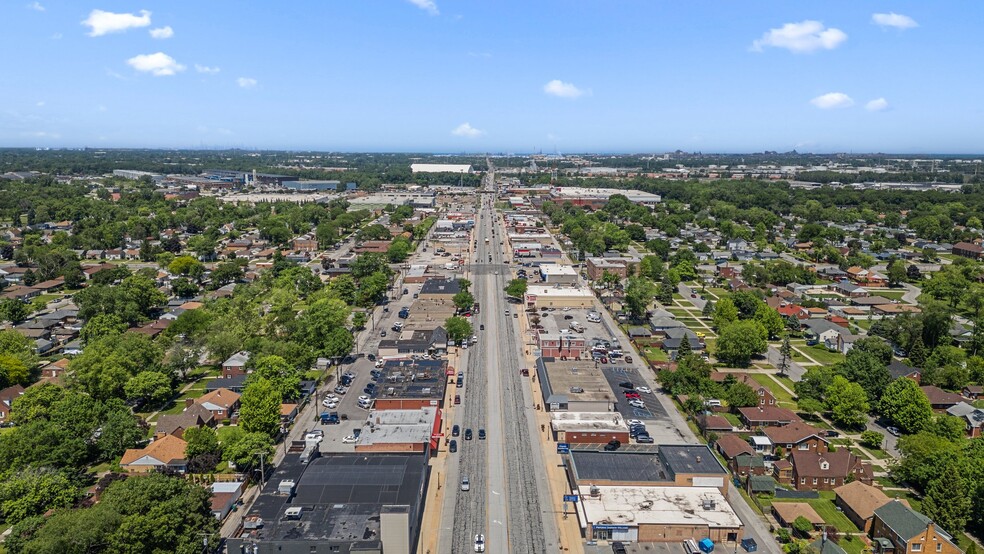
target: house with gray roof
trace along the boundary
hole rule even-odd
[[[875,553],[889,553],[898,554],[914,552],[953,554],[960,554],[961,550],[954,545],[952,537],[935,525],[927,516],[914,510],[897,500],[893,500],[875,510],[870,533]]]

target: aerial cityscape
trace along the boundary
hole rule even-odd
[[[0,554],[465,554],[683,554],[756,552],[802,554],[976,554],[984,549],[984,178],[976,26],[984,8],[972,4],[644,3],[393,0],[256,5],[221,1],[84,4],[8,1],[0,9],[9,25],[0,116]]]

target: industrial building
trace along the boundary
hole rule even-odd
[[[456,173],[469,174],[473,172],[471,165],[465,164],[441,164],[419,163],[415,163],[410,165],[412,173]]]
[[[268,481],[244,520],[242,535],[228,539],[228,552],[238,554],[413,554],[416,550],[423,511],[423,501],[428,478],[427,457],[421,454],[328,454],[303,464],[300,455],[288,454]]]
[[[285,181],[280,185],[290,190],[301,192],[326,191],[338,191],[341,187],[341,182],[336,180],[293,180],[289,181]],[[352,187],[345,190],[355,190],[355,183],[347,183]]]
[[[590,207],[596,209],[604,206],[612,195],[624,195],[630,202],[653,208],[661,202],[661,196],[659,195],[637,190],[628,190],[604,188],[558,187],[553,187],[550,191],[550,196],[553,201],[560,203],[569,202],[573,205]]]

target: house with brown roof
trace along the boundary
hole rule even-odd
[[[762,431],[773,443],[775,449],[781,447],[787,455],[794,450],[822,452],[827,452],[829,442],[822,436],[819,430],[801,421],[796,421],[783,426],[766,428]]]
[[[798,490],[830,490],[846,483],[848,476],[853,475],[854,479],[871,485],[873,473],[869,464],[862,462],[860,458],[847,450],[842,449],[834,452],[822,452],[794,450],[791,456],[793,467],[793,486]]]
[[[781,459],[773,463],[773,476],[778,483],[788,486],[792,486],[793,476],[792,464],[789,460]]]
[[[180,438],[170,435],[166,435],[162,438],[153,441],[143,449],[127,449],[122,458],[120,464],[125,471],[136,473],[149,472],[164,468],[170,469],[183,473],[186,469],[185,454],[187,443]]]
[[[876,487],[858,481],[854,481],[833,489],[835,493],[835,504],[858,528],[868,533],[870,529],[875,510],[892,500],[886,494]]]
[[[937,411],[944,411],[953,406],[960,403],[964,400],[962,396],[958,394],[945,391],[935,386],[930,385],[926,386],[920,386],[921,390],[925,393],[933,409]]]
[[[741,419],[745,422],[747,426],[753,428],[785,425],[795,421],[802,421],[795,413],[790,410],[776,406],[760,406],[756,407],[746,407],[738,408],[738,412]]]
[[[193,427],[207,426],[214,427],[215,423],[215,418],[211,412],[200,404],[194,403],[179,414],[166,414],[162,415],[157,419],[155,433],[155,437],[160,438],[166,435],[172,435],[182,439],[184,431]]]
[[[806,518],[815,529],[820,529],[825,523],[822,517],[815,511],[811,505],[805,502],[774,502],[772,506],[772,512],[780,526],[786,528],[792,528],[792,524],[797,518],[802,517]]]
[[[969,399],[974,400],[981,398],[984,394],[984,386],[980,385],[966,385],[962,390],[963,396]]]
[[[70,360],[69,358],[61,358],[61,359],[48,363],[41,367],[41,371],[40,380],[53,380],[60,379],[64,374],[68,367]]]
[[[740,454],[753,454],[754,450],[750,446],[747,441],[741,439],[738,435],[732,434],[728,434],[719,438],[714,446],[722,456],[727,460],[732,460]]]
[[[712,372],[711,379],[722,384],[730,377],[734,378],[736,382],[745,384],[753,389],[759,397],[759,406],[773,406],[777,404],[776,399],[769,388],[755,381],[750,374],[745,373]]]
[[[984,248],[977,244],[966,242],[958,242],[952,246],[951,253],[958,256],[979,260],[984,254]]]
[[[217,420],[230,418],[232,413],[238,408],[241,395],[237,393],[224,388],[222,388],[209,392],[199,398],[193,401],[202,406],[211,413]]]
[[[0,423],[3,423],[7,421],[12,404],[16,399],[23,395],[25,391],[24,387],[18,384],[6,388],[0,391]]]
[[[732,423],[726,418],[719,415],[703,415],[698,418],[698,424],[705,434],[714,433],[722,434],[725,433],[730,433],[734,430]]]

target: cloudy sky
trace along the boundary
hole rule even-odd
[[[984,2],[857,2],[581,0],[314,0],[271,3],[222,0],[119,2],[2,0],[0,46],[0,146],[181,147],[230,147],[289,149],[467,152],[658,152],[678,149],[711,152],[749,152],[766,150],[984,153],[984,77],[979,69],[984,51],[976,26],[984,19]]]

